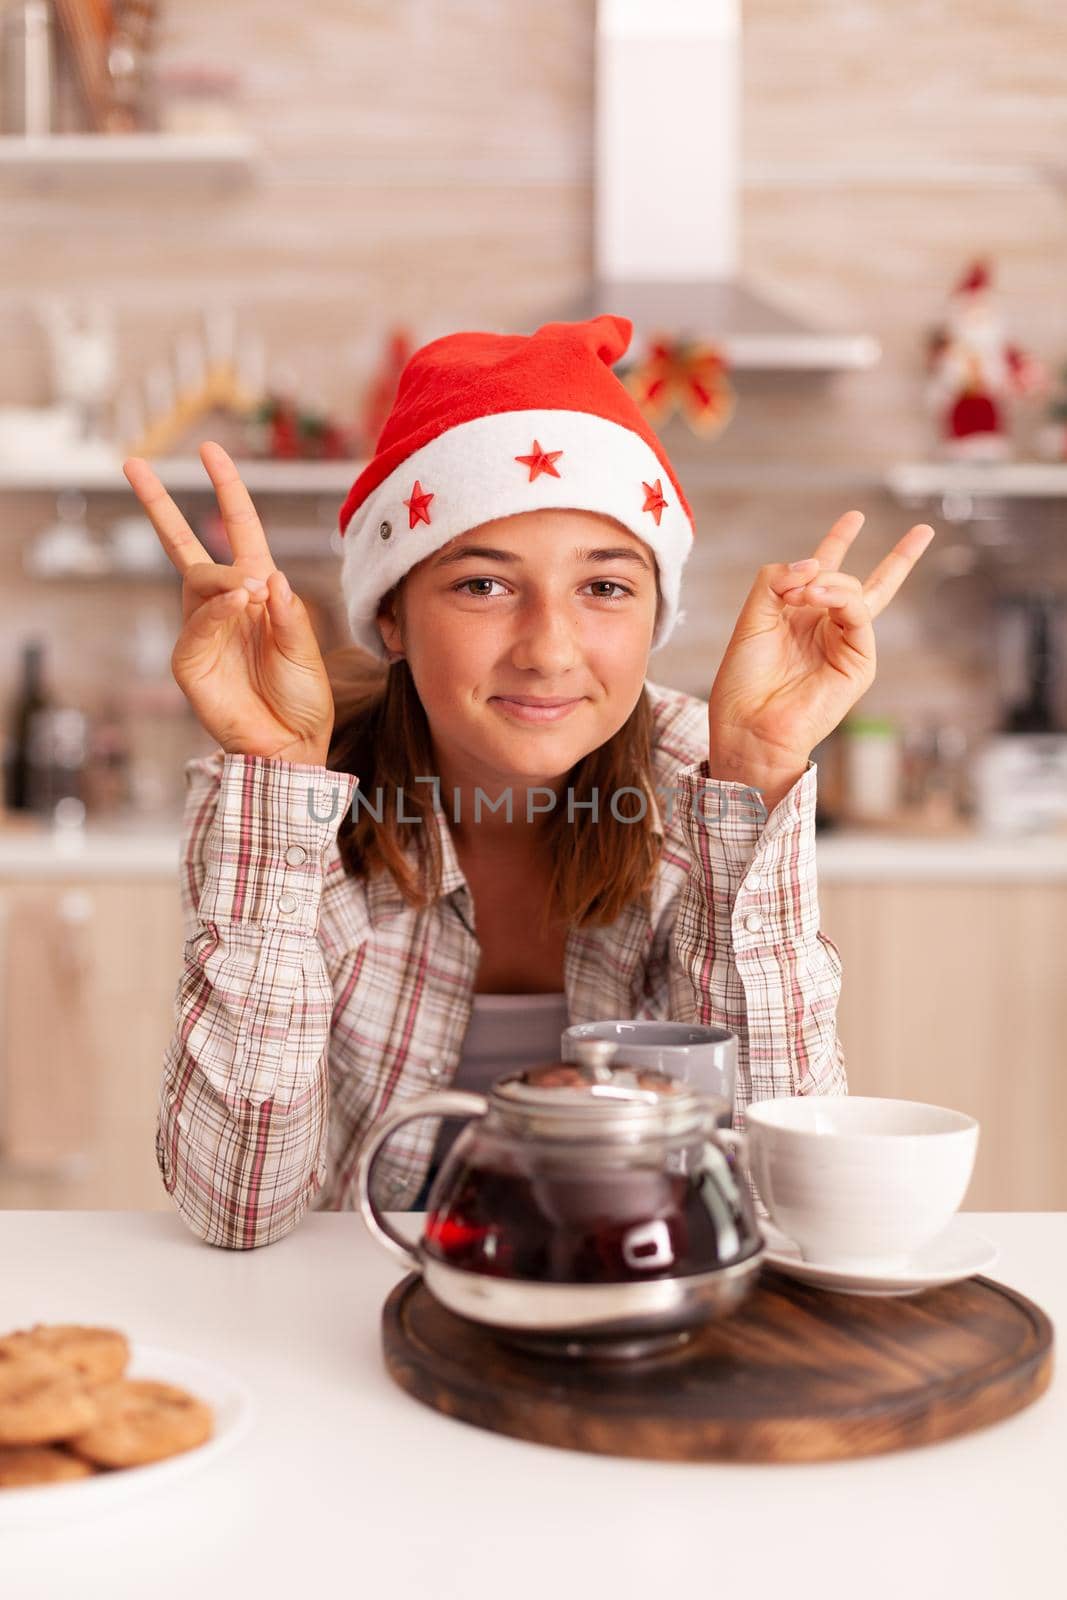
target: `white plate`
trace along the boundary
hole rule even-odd
[[[255,1405],[247,1388],[223,1369],[194,1357],[165,1348],[134,1343],[125,1376],[154,1379],[180,1386],[211,1405],[215,1418],[215,1433],[205,1444],[153,1464],[104,1472],[90,1477],[59,1483],[0,1490],[0,1525],[29,1521],[62,1521],[124,1503],[131,1496],[152,1487],[162,1488],[211,1464],[231,1448],[244,1433],[255,1415]]]
[[[797,1244],[769,1222],[760,1223],[767,1243],[765,1263],[792,1277],[815,1286],[840,1292],[873,1297],[910,1295],[958,1281],[985,1270],[995,1262],[998,1252],[994,1244],[957,1216],[943,1232],[911,1256],[905,1268],[894,1272],[874,1271],[866,1273],[805,1260]]]

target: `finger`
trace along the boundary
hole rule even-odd
[[[834,524],[818,545],[814,553],[819,562],[820,568],[834,571],[839,570],[845,555],[861,529],[865,521],[865,515],[861,511],[853,509],[843,514]]]
[[[284,573],[275,569],[269,580],[269,612],[273,641],[281,652],[290,660],[303,665],[313,664],[322,656],[306,606],[292,590]]]
[[[228,453],[217,442],[205,441],[200,448],[200,457],[212,481],[235,562],[265,578],[275,569],[263,528],[248,491]]]
[[[868,655],[873,649],[873,630],[870,616],[860,582],[847,574],[830,573],[821,576],[818,583],[805,586],[801,602],[828,612],[832,620],[840,629],[846,640]]]
[[[861,587],[860,580],[852,574],[839,573],[831,569],[821,569],[815,557],[786,566],[780,565],[768,567],[770,589],[783,600],[794,597],[811,584],[822,580],[850,584],[858,591]]]
[[[210,562],[211,558],[194,534],[177,506],[148,462],[142,458],[130,457],[123,464],[123,472],[141,503],[153,526],[169,559],[179,572],[184,573],[195,562]]]
[[[242,612],[246,608],[249,592],[239,585],[204,603],[188,619],[176,645],[175,657],[179,659],[198,646],[215,640],[226,622]]]
[[[863,590],[870,616],[875,617],[885,608],[935,536],[935,531],[930,525],[920,524],[912,527],[890,552],[873,570],[863,584]]]
[[[196,564],[184,574],[185,584],[191,592],[202,598],[211,598],[225,591],[230,591],[242,586],[248,588],[251,597],[255,597],[264,602],[267,598],[267,581],[251,575],[242,573],[233,566],[209,562]]]
[[[265,580],[242,574],[231,566],[208,562],[196,564],[185,572],[183,587],[183,617],[186,621],[206,601],[239,588],[246,589],[250,608],[263,604],[267,598],[267,585]]]
[[[791,604],[809,604],[808,596],[816,586],[824,585],[835,591],[847,589],[858,595],[862,595],[863,591],[861,582],[855,575],[831,571],[813,571],[799,574],[803,581],[799,584],[795,584],[795,579],[798,575],[794,574],[794,586],[781,591],[782,599]]]

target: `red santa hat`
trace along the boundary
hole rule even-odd
[[[684,615],[678,609],[681,572],[693,542],[692,512],[662,445],[612,367],[630,346],[632,322],[607,313],[583,322],[545,324],[530,336],[461,331],[434,340],[414,352],[401,374],[395,399],[371,460],[356,479],[340,511],[343,596],[353,640],[381,659],[387,654],[375,621],[380,600],[410,568],[462,533],[494,519],[545,507],[581,509],[610,515],[648,545],[657,561],[662,599],[651,648],[660,648]]]

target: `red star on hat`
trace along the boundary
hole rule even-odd
[[[409,528],[414,528],[418,522],[422,521],[429,525],[431,520],[428,510],[429,503],[435,496],[422,490],[420,482],[416,480],[413,489],[411,498],[403,501],[404,505],[409,508]]]
[[[653,513],[657,527],[659,526],[662,512],[668,504],[664,497],[661,484],[661,480],[657,478],[653,487],[646,482],[642,481],[642,486],[646,493],[646,499],[642,511]]]
[[[529,466],[530,474],[528,481],[533,482],[542,471],[558,478],[562,475],[556,470],[554,463],[564,452],[560,450],[549,452],[545,452],[540,445],[536,438],[533,443],[532,454],[514,457],[516,461]]]

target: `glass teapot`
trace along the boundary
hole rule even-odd
[[[590,1038],[577,1044],[578,1061],[545,1063],[496,1080],[488,1095],[448,1090],[418,1097],[374,1125],[361,1146],[355,1176],[361,1211],[372,1234],[405,1265],[422,1274],[427,1288],[448,1309],[511,1341],[535,1350],[621,1354],[684,1341],[693,1328],[738,1306],[754,1285],[765,1249],[743,1168],[748,1166],[743,1135],[716,1125],[721,1103],[660,1070],[611,1064],[618,1047],[610,1041]],[[390,1227],[371,1198],[371,1174],[380,1149],[399,1126],[420,1116],[469,1116],[430,1187],[423,1235],[414,1246]]]

